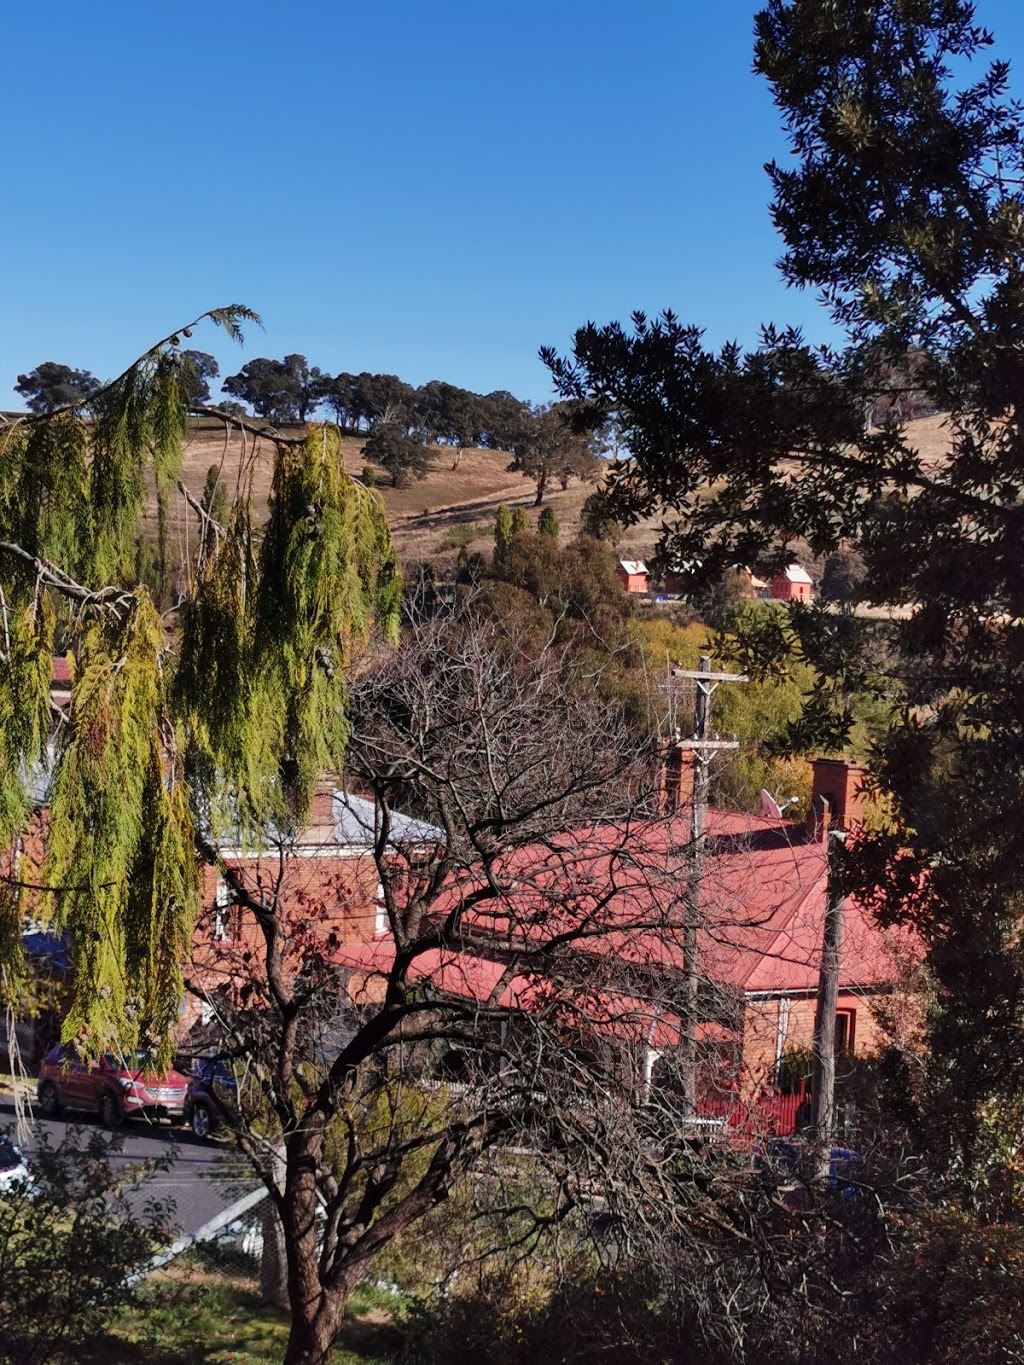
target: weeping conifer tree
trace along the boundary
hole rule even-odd
[[[120,375],[79,403],[51,413],[15,418],[0,427],[0,850],[27,846],[41,774],[48,787],[42,862],[8,857],[0,892],[0,964],[6,993],[15,995],[21,970],[20,930],[28,915],[69,936],[75,964],[74,1002],[63,1033],[89,1046],[149,1047],[166,1057],[199,895],[197,846],[227,820],[238,836],[256,838],[267,823],[302,819],[317,772],[340,766],[346,738],[347,678],[354,655],[374,629],[396,637],[400,579],[381,500],[345,473],[336,428],[312,425],[298,438],[258,432],[236,417],[210,413],[269,450],[273,465],[269,518],[258,526],[251,495],[253,448],[244,446],[235,500],[221,526],[181,484],[182,447],[194,374],[186,345],[195,325],[212,322],[240,342],[242,325],[260,320],[246,307],[213,309],[157,343]],[[161,616],[133,569],[149,479],[155,487],[161,537],[172,498],[184,496],[204,522],[194,559],[183,568],[186,586],[172,609]],[[50,703],[54,653],[66,653],[72,676],[70,705],[58,711]]]

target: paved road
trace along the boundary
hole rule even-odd
[[[187,1129],[137,1120],[125,1123],[118,1133],[124,1138],[122,1150],[110,1157],[115,1164],[129,1164],[144,1159],[172,1155],[172,1164],[167,1171],[159,1172],[143,1186],[140,1201],[148,1197],[171,1198],[175,1204],[175,1224],[182,1234],[194,1233],[254,1186],[254,1182],[244,1163],[227,1144],[200,1141]],[[85,1129],[107,1133],[95,1118],[85,1115],[71,1115],[46,1121],[34,1113],[31,1120],[33,1135],[43,1128],[48,1132],[53,1146],[60,1142],[70,1124],[78,1123]],[[0,1095],[0,1129],[13,1127],[16,1118],[13,1100],[8,1092]],[[21,1146],[29,1156],[37,1141],[31,1135]]]

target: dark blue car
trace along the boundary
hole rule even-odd
[[[802,1139],[790,1137],[774,1137],[760,1141],[755,1145],[753,1156],[755,1167],[766,1176],[784,1180],[797,1177],[804,1151]],[[863,1184],[864,1156],[851,1149],[837,1146],[831,1148],[829,1168],[829,1189],[839,1193],[844,1198],[850,1198],[858,1193]]]
[[[195,1062],[185,1103],[184,1118],[196,1136],[204,1139],[213,1136],[226,1125],[226,1117],[237,1101],[238,1086],[231,1063],[218,1058],[200,1057]]]

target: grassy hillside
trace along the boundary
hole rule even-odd
[[[407,562],[430,557],[453,561],[461,544],[477,550],[491,545],[496,511],[501,503],[525,508],[535,522],[539,509],[533,509],[534,483],[507,469],[511,456],[505,452],[473,449],[465,451],[455,468],[455,450],[437,446],[437,458],[427,477],[400,488],[391,488],[388,474],[375,470],[400,556]],[[232,432],[226,436],[216,423],[205,419],[194,422],[184,453],[184,483],[196,497],[201,494],[210,465],[217,465],[230,493],[241,479],[251,479],[257,507],[265,507],[269,491],[272,449],[270,443]],[[556,511],[566,539],[578,531],[581,506],[594,487],[574,481],[566,491],[554,485],[544,501]],[[170,535],[184,553],[195,537],[195,517],[177,499],[171,513]],[[629,533],[623,543],[623,553],[642,555],[654,546],[656,523]],[[366,463],[361,451],[366,437],[342,437],[342,450],[349,471],[358,476]],[[156,535],[155,502],[152,498],[148,516],[153,539]]]
[[[461,545],[482,550],[491,544],[495,514],[500,503],[524,507],[535,521],[534,484],[507,468],[511,456],[501,451],[467,449],[454,469],[455,451],[438,446],[436,462],[426,478],[397,489],[391,487],[388,475],[376,471],[398,550],[405,563],[428,557],[453,562]],[[210,466],[216,463],[230,492],[240,478],[251,479],[257,505],[265,507],[270,484],[271,444],[232,432],[227,436],[213,420],[195,420],[184,453],[184,481],[193,494],[200,495]],[[545,498],[560,520],[564,540],[578,531],[580,510],[593,486],[573,482],[565,492],[555,485]],[[949,446],[944,417],[935,415],[909,424],[908,437],[923,453],[929,465],[941,462]],[[654,549],[660,518],[628,529],[619,550],[624,557],[644,557]],[[195,519],[178,499],[173,507],[170,532],[183,553],[195,537]],[[366,462],[361,451],[366,437],[343,437],[342,446],[349,471],[358,476]],[[155,540],[155,506],[152,499],[149,518]]]

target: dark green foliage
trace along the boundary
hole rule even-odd
[[[219,364],[212,355],[198,350],[186,349],[179,353],[185,363],[183,388],[186,404],[190,410],[207,405],[211,402],[210,381],[219,378]]]
[[[581,510],[581,533],[595,539],[605,540],[616,546],[622,538],[622,527],[615,519],[609,498],[603,490],[598,490],[588,496]]]
[[[229,417],[244,417],[248,414],[245,405],[232,400],[224,400],[212,405],[214,411],[221,413]]]
[[[353,428],[356,424],[356,411],[357,405],[354,394],[354,376],[343,372],[335,376],[321,375],[317,387],[318,396],[324,407],[332,414],[337,425],[343,429]]]
[[[81,404],[100,386],[100,381],[88,371],[75,369],[53,361],[42,363],[29,373],[18,375],[15,390],[26,399],[29,410],[34,413],[49,412],[59,408]]]
[[[363,422],[371,431],[380,422],[406,430],[413,425],[414,389],[397,376],[389,374],[373,374],[365,372],[351,378],[351,413],[356,424]]]
[[[77,1360],[79,1349],[105,1325],[117,1309],[136,1302],[139,1290],[128,1278],[170,1239],[174,1212],[171,1202],[143,1199],[146,1179],[159,1167],[152,1163],[127,1164],[121,1155],[122,1138],[71,1127],[56,1147],[45,1129],[40,1129],[32,1159],[34,1188],[5,1187],[0,1203],[0,1360],[10,1365],[40,1365],[47,1361]]]
[[[434,453],[416,436],[410,436],[398,425],[388,422],[376,422],[362,452],[368,459],[372,459],[391,475],[393,486],[401,486],[413,480],[425,477],[435,458]]]
[[[225,520],[227,505],[227,490],[220,475],[220,466],[212,465],[208,468],[201,500],[201,506],[214,521],[222,524]]]
[[[505,504],[500,504],[497,510],[495,521],[494,536],[495,545],[494,550],[495,563],[500,561],[506,553],[512,537],[513,529],[512,515]]]
[[[728,629],[741,605],[747,599],[747,580],[743,573],[735,569],[727,569],[713,579],[703,583],[693,596],[693,602],[703,620],[716,629]]]
[[[536,482],[535,506],[541,505],[550,480],[558,479],[564,489],[572,477],[595,482],[600,468],[589,433],[576,427],[571,420],[573,415],[571,405],[562,403],[528,409],[523,414],[513,446],[514,459],[510,467]]]
[[[284,357],[283,361],[261,358],[248,362],[239,373],[226,378],[222,385],[223,391],[249,404],[258,415],[277,422],[304,422],[314,412],[322,397],[321,388],[322,375],[318,368],[309,366],[304,355],[292,354]]]
[[[413,410],[417,422],[433,443],[439,441],[461,448],[481,444],[485,421],[483,402],[478,395],[435,379],[417,390],[413,404]]]
[[[543,507],[538,520],[538,532],[551,538],[557,543],[559,536],[559,523],[556,515],[551,507]]]
[[[492,584],[485,589],[483,602],[498,604],[496,615],[509,622],[521,608],[529,634],[536,635],[534,603],[548,614],[548,634],[556,630],[564,639],[575,638],[601,642],[604,647],[612,648],[631,609],[615,575],[615,559],[609,548],[602,543],[582,537],[561,548],[550,534],[513,530],[503,552],[495,554],[491,578],[523,594],[518,600],[506,592],[495,593]]]
[[[507,391],[494,391],[482,399],[485,426],[481,443],[493,449],[512,451],[521,437],[524,423],[530,407]]]
[[[847,608],[852,608],[859,598],[861,586],[867,573],[867,568],[861,555],[851,547],[840,547],[827,557],[823,568],[820,586],[821,595],[827,600],[835,602]]]
[[[594,424],[614,411],[633,459],[611,470],[611,495],[623,519],[667,511],[666,557],[710,579],[732,564],[781,565],[798,535],[819,555],[852,544],[867,566],[858,594],[870,602],[915,605],[908,619],[868,629],[793,613],[806,646],[813,628],[822,637],[816,666],[833,670],[832,699],[819,686],[806,713],[808,726],[839,743],[850,727],[843,709],[854,688],[872,687],[895,720],[877,752],[876,772],[893,801],[894,835],[862,842],[862,890],[881,884],[887,914],[920,923],[939,983],[934,1072],[937,1124],[952,1118],[961,1142],[971,1144],[971,1115],[985,1096],[1018,1085],[1015,1073],[980,1066],[982,1052],[1005,1057],[1024,1053],[1024,973],[1016,872],[1024,858],[1024,578],[1021,572],[1024,361],[1018,335],[1024,276],[1024,231],[1019,187],[1024,177],[1024,121],[1009,96],[1006,64],[976,65],[991,41],[965,0],[820,5],[819,0],[773,0],[757,17],[756,69],[770,81],[795,157],[769,167],[786,281],[819,290],[846,342],[841,348],[811,348],[797,332],[766,327],[758,349],[706,351],[699,327],[683,326],[673,314],[578,331],[571,361],[545,353],[565,398],[589,406]],[[892,378],[908,379],[916,407],[946,412],[947,457],[930,460],[902,426]],[[944,1103],[960,1077],[970,1077],[974,1098]]]

